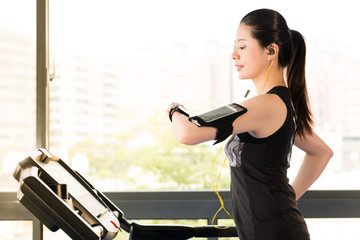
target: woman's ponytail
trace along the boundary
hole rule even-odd
[[[288,87],[290,91],[296,114],[297,133],[301,138],[307,133],[312,133],[313,118],[311,113],[305,77],[306,49],[305,41],[302,35],[297,31],[293,30],[289,30],[290,35],[292,40],[292,49],[291,54],[290,61],[287,68],[287,81]]]

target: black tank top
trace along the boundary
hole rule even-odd
[[[233,211],[233,215],[240,240],[305,240],[310,239],[304,219],[297,207],[294,190],[289,184],[287,173],[296,131],[295,112],[288,87],[278,86],[270,90],[267,94],[275,94],[279,96],[285,104],[287,108],[287,115],[284,123],[277,131],[268,137],[264,138],[256,138],[246,132],[241,134],[235,135],[226,143],[225,152],[229,160],[231,169],[231,192]]]

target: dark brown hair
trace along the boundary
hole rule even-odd
[[[304,38],[299,32],[288,28],[286,21],[282,15],[276,11],[268,9],[258,9],[247,14],[240,22],[251,27],[252,29],[252,37],[259,41],[261,46],[265,48],[274,43],[279,46],[278,62],[281,67],[286,68],[286,78],[288,87],[290,91],[295,110],[297,129],[297,133],[301,138],[307,133],[312,133],[313,118],[311,113],[305,77],[306,46]]]

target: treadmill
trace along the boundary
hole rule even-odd
[[[13,175],[20,184],[17,195],[17,199],[49,229],[54,232],[61,228],[71,239],[88,240],[110,240],[115,238],[119,231],[123,230],[129,233],[129,240],[182,240],[200,237],[237,237],[236,227],[230,227],[225,229],[221,226],[204,226],[196,227],[184,225],[147,225],[134,222],[130,222],[125,218],[124,213],[101,192],[97,190],[79,173],[73,170],[63,161],[46,150],[41,148],[32,155],[18,163]]]

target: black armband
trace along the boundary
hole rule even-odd
[[[217,133],[215,138],[216,142],[214,144],[224,141],[227,137],[231,135],[233,131],[233,125],[232,125],[236,118],[247,112],[247,109],[239,104],[233,103],[213,110],[196,116],[191,117],[188,119],[198,126],[208,126],[217,128]]]

